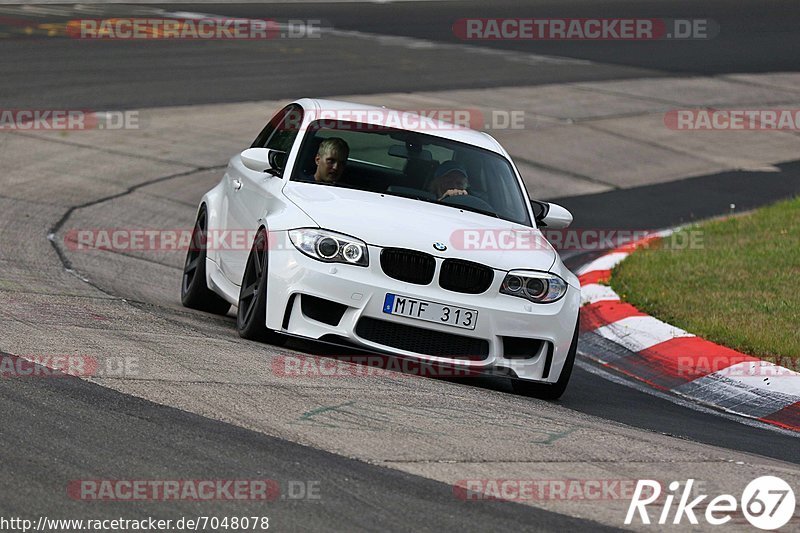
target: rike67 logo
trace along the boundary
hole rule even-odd
[[[624,523],[629,526],[637,515],[642,524],[651,524],[651,518],[648,511],[648,505],[654,504],[657,524],[663,525],[668,523],[672,514],[671,523],[675,525],[683,523],[684,518],[691,524],[695,525],[699,523],[695,510],[705,509],[701,515],[709,525],[722,525],[728,523],[739,508],[749,524],[761,530],[775,530],[787,524],[793,517],[796,504],[794,493],[790,485],[780,478],[773,476],[762,476],[751,481],[745,488],[739,500],[729,494],[721,494],[706,502],[708,495],[702,494],[690,500],[695,495],[693,491],[694,479],[688,479],[684,485],[682,492],[678,495],[681,485],[677,480],[668,485],[669,492],[662,499],[662,485],[656,480],[638,480]],[[673,512],[673,505],[677,496],[678,503]]]

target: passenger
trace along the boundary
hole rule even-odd
[[[467,189],[469,186],[467,173],[463,166],[453,160],[449,160],[444,162],[437,167],[429,189],[436,197],[438,202],[449,196],[469,195]]]

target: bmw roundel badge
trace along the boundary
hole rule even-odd
[[[433,244],[433,248],[438,251],[443,251],[447,250],[447,246],[444,244],[440,242],[436,242]]]

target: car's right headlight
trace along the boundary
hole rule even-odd
[[[563,297],[567,290],[567,283],[560,277],[551,273],[523,271],[511,271],[506,276],[501,286],[500,293],[523,298],[535,303],[551,303],[556,301]]]
[[[342,263],[360,266],[369,266],[368,250],[366,243],[353,237],[326,230],[311,228],[292,229],[288,233],[292,244],[300,251],[311,258],[328,263]]]

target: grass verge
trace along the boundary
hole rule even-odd
[[[622,299],[651,315],[706,339],[748,354],[770,360],[792,358],[794,363],[800,362],[800,196],[747,214],[693,226],[635,252],[614,269],[611,284]]]

